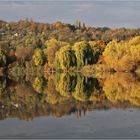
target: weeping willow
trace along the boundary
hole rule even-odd
[[[62,70],[69,69],[71,67],[73,67],[77,65],[76,61],[76,57],[74,51],[70,48],[72,47],[68,45],[63,47],[56,53],[55,61],[55,65],[56,69],[64,69]]]
[[[74,44],[73,49],[75,52],[77,60],[77,67],[81,67],[85,65],[90,64],[92,62],[92,58],[93,58],[92,52],[88,43],[89,42],[82,41],[80,42],[78,42]]]
[[[76,42],[74,45],[74,46],[67,45],[62,47],[56,52],[55,57],[55,68],[57,69],[61,69],[66,70],[70,68],[71,67],[80,67],[91,64],[97,63],[98,60],[100,55],[101,55],[102,51],[102,50],[98,44],[91,41],[90,42],[82,41],[80,42]]]
[[[92,58],[92,63],[94,63],[94,64],[98,62],[98,60],[103,51],[105,47],[105,43],[102,41],[96,42],[98,41],[89,41],[90,48],[91,48],[93,53],[91,54],[93,55]]]

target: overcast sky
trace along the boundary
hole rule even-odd
[[[11,0],[7,1],[2,0],[4,1],[0,1],[0,19],[3,20],[9,21],[13,21],[28,17],[41,22],[50,22],[61,21],[67,23],[74,23],[74,21],[78,19],[84,22],[88,25],[94,26],[98,26],[119,27],[140,27],[140,1],[87,1],[64,1],[34,1],[26,1],[28,0],[22,1],[9,1]]]

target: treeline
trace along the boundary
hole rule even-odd
[[[12,50],[7,51],[7,50],[1,48],[0,53],[0,65],[1,67],[8,66],[9,68],[15,66],[20,65],[24,68],[27,68],[32,67],[36,68],[41,66],[45,70],[62,70],[66,71],[73,70],[79,70],[83,67],[89,65],[94,67],[94,64],[102,65],[102,66],[106,67],[110,70],[119,71],[139,71],[139,67],[140,61],[139,57],[140,55],[140,37],[138,36],[129,40],[123,41],[112,40],[107,44],[106,45],[104,41],[88,41],[90,42],[84,41],[77,42],[73,45],[68,44],[70,43],[58,41],[56,39],[52,39],[45,41],[44,46],[43,48],[39,48],[33,49],[29,48],[19,47],[16,51]]]
[[[21,20],[17,22],[10,22],[0,21],[0,67],[11,69],[13,66],[15,71],[24,71],[23,69],[29,70],[29,68],[34,69],[41,67],[46,71],[60,70],[67,71],[74,70],[79,71],[82,67],[87,66],[85,70],[94,68],[96,63],[98,70],[119,71],[139,71],[139,66],[140,62],[139,58],[140,38],[140,29],[128,29],[122,28],[118,29],[102,28],[87,27],[84,23],[77,21],[76,24],[66,24],[59,22],[54,23],[50,24],[46,23],[38,23],[31,20],[27,19],[25,20]],[[31,71],[36,71],[35,69]]]
[[[72,44],[76,42],[77,41],[81,41],[86,40],[84,41],[98,40],[102,40],[106,42],[108,42],[112,40],[112,39],[125,40],[130,38],[136,36],[140,35],[140,29],[133,29],[123,28],[113,29],[106,27],[99,28],[88,26],[80,21],[77,21],[73,24],[68,24],[59,22],[51,23],[42,23],[36,22],[31,19],[26,19],[24,20],[20,20],[16,22],[7,22],[0,20],[0,34],[1,40],[3,40],[7,39],[10,43],[12,45],[16,44],[15,47],[26,40],[26,43],[29,44],[42,42],[49,39],[54,38],[60,41],[68,42]]]
[[[7,66],[9,67],[18,65],[14,63],[18,63],[24,67],[31,65],[34,67],[44,66],[45,70],[51,69],[62,70],[67,70],[71,68],[78,68],[82,67],[86,65],[96,64],[98,60],[104,49],[105,45],[103,41],[96,41],[98,42],[92,41],[88,41],[90,42],[85,41],[77,42],[73,45],[70,45],[70,44],[66,42],[58,41],[56,39],[52,39],[45,41],[44,46],[41,48],[37,47],[37,48],[26,47],[20,46],[14,51],[13,49],[7,49],[1,44],[0,56],[1,64],[0,62],[0,67],[4,67]]]

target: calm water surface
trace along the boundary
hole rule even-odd
[[[139,77],[135,75],[129,74],[105,74],[93,76],[84,76],[80,74],[66,74],[61,74],[49,75],[42,77],[25,78],[21,80],[5,78],[1,78],[0,89],[1,94],[0,95],[0,138],[140,138],[140,86]]]

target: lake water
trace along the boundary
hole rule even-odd
[[[23,79],[15,79],[10,77],[2,78],[0,80],[0,138],[69,138],[140,138],[140,81],[139,77],[133,74],[120,73],[110,74],[97,74],[93,76],[85,76],[81,74],[76,74],[74,73],[70,74],[62,73],[60,74],[46,75],[42,77],[26,77]]]

